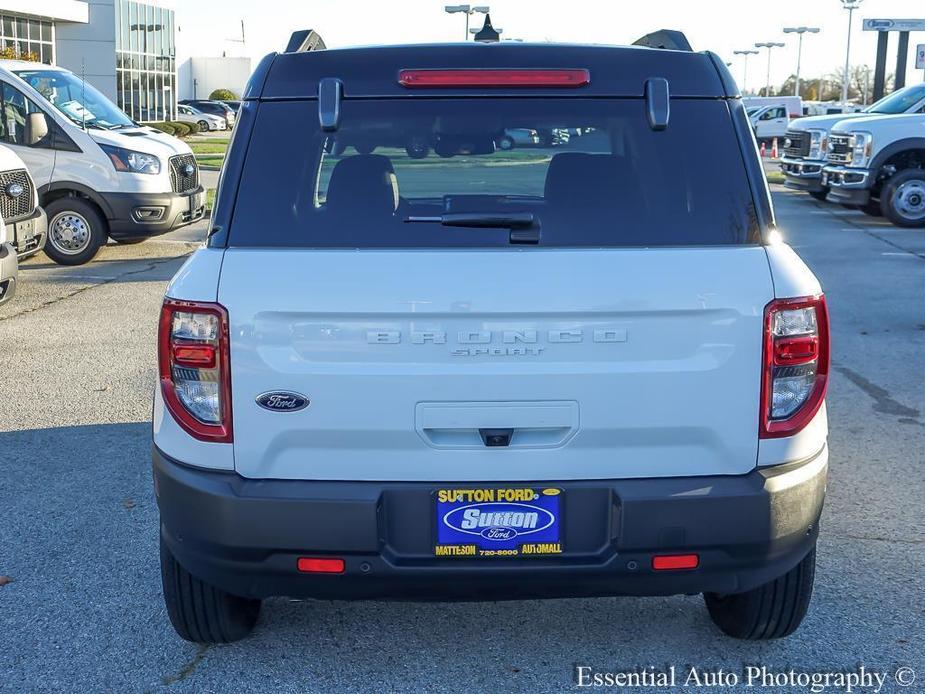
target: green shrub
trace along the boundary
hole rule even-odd
[[[175,132],[175,136],[179,138],[185,138],[191,133],[193,129],[190,124],[179,122],[171,122],[170,125],[174,126]]]
[[[153,123],[149,123],[148,125],[167,134],[171,135],[175,135],[176,130],[173,124],[165,122],[155,122]]]
[[[224,101],[229,100],[237,100],[238,96],[232,91],[228,89],[216,89],[210,94],[209,99],[212,100]]]

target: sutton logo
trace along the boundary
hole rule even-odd
[[[553,525],[555,518],[551,512],[538,506],[522,503],[487,502],[474,504],[453,509],[444,515],[442,520],[445,525],[457,531],[473,535],[479,535],[488,540],[503,541],[511,540],[519,536],[539,532]]]

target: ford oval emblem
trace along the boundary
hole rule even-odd
[[[495,526],[497,527],[492,527],[486,528],[480,533],[483,538],[490,540],[501,541],[512,540],[518,535],[517,531],[512,528]]]
[[[265,409],[276,412],[292,412],[305,409],[310,403],[308,398],[297,393],[286,391],[273,391],[260,394],[256,399],[257,404]]]
[[[15,182],[8,185],[6,189],[7,195],[14,199],[20,197],[24,192],[24,187],[20,184]]]
[[[184,176],[188,177],[193,175],[195,171],[194,165],[188,163],[183,166],[182,172]]]

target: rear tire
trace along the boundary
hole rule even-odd
[[[820,191],[810,191],[809,195],[818,201],[825,202],[828,194],[828,190],[822,190]]]
[[[897,173],[886,182],[881,192],[880,200],[882,213],[895,225],[907,228],[914,228],[925,227],[925,169],[909,169]]]
[[[816,553],[815,548],[792,570],[776,579],[744,593],[725,595],[705,593],[704,597],[711,619],[725,634],[739,639],[764,640],[789,636],[799,627],[807,611],[812,596]]]
[[[514,140],[509,136],[505,135],[498,139],[497,145],[500,150],[507,151],[513,150],[515,146]]]
[[[84,264],[92,260],[106,241],[108,234],[108,227],[106,221],[95,206],[82,198],[74,197],[63,197],[55,200],[45,206],[48,222],[48,232],[44,252],[50,259],[59,264],[72,266]]]
[[[200,580],[188,573],[176,560],[161,537],[160,544],[161,569],[164,599],[170,621],[179,636],[188,641],[204,644],[227,643],[242,639],[251,633],[259,616],[261,601],[232,595]]]

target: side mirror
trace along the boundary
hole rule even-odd
[[[46,114],[42,112],[35,112],[27,115],[25,125],[25,144],[28,146],[33,146],[39,143],[47,137],[49,133],[49,129]]]

